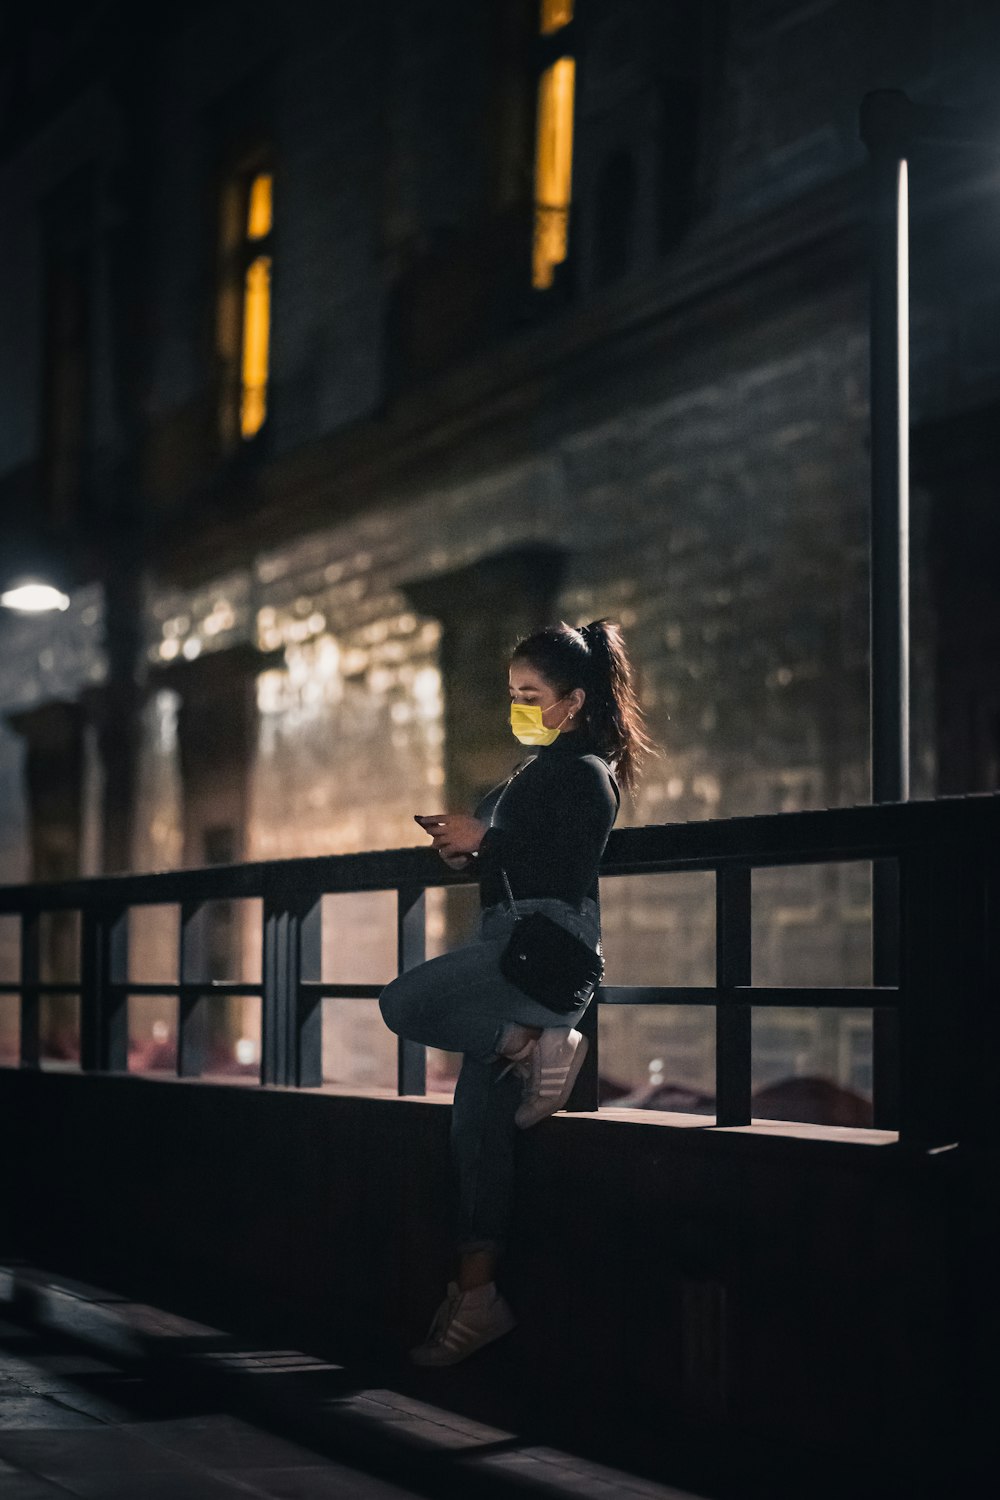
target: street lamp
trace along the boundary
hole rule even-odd
[[[871,193],[870,409],[871,415],[870,623],[871,785],[873,803],[905,801],[909,798],[910,725],[909,528],[909,159],[915,148],[966,148],[996,152],[999,144],[994,123],[954,109],[916,104],[898,90],[879,90],[864,96],[860,111],[860,135],[869,152]],[[898,868],[894,860],[876,859],[872,871],[872,975],[875,985],[898,985]],[[900,1104],[895,1094],[899,1055],[898,1013],[874,1011],[873,1054],[877,1127],[896,1129]]]
[[[860,107],[860,135],[868,150],[871,170],[871,533],[871,749],[873,802],[904,801],[909,797],[909,214],[908,160],[914,148],[964,148],[995,153],[1000,149],[995,122],[952,108],[916,104],[902,91],[880,89],[865,96]]]
[[[52,583],[38,578],[26,577],[12,581],[6,590],[0,594],[0,607],[24,614],[38,614],[65,611],[70,603],[69,596]]]
[[[69,562],[64,545],[36,523],[21,521],[7,527],[0,548],[0,607],[20,614],[35,615],[65,611],[69,607],[70,599],[65,587],[69,577]]]

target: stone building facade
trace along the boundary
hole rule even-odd
[[[936,4],[781,0],[579,0],[575,7],[504,0],[235,6],[227,1],[138,20],[130,6],[89,7],[57,34],[33,20],[10,22],[3,94],[0,343],[0,488],[12,564],[23,539],[66,564],[74,586],[65,615],[0,620],[0,876],[5,880],[416,844],[412,812],[467,806],[514,762],[506,720],[505,656],[518,633],[548,619],[612,616],[626,627],[651,728],[662,749],[620,822],[640,824],[849,804],[868,799],[866,180],[856,112],[866,90],[893,86],[927,102],[994,108],[1000,15],[984,0]],[[995,164],[965,159],[914,162],[914,795],[986,789],[1000,780],[999,611],[990,569],[1000,347]],[[870,959],[868,870],[833,866],[761,877],[755,980],[864,983]],[[711,979],[714,904],[707,880],[694,876],[605,881],[602,896],[608,965],[618,983]],[[233,344],[226,341],[225,194],[262,173],[272,185],[267,419],[246,439],[235,428]],[[564,54],[575,61],[573,189],[566,258],[545,290],[531,285],[538,80]],[[661,1076],[697,1090],[712,1085],[711,1013],[653,1010],[602,1019],[603,1072],[626,1087]],[[870,1085],[870,1029],[863,1014],[759,1013],[755,1021],[756,1081],[820,1072],[864,1094]],[[381,896],[330,902],[327,972],[359,984],[390,977],[389,910]],[[393,1050],[369,1002],[327,1001],[326,1054],[331,1081],[387,1086]],[[220,909],[216,929],[218,976],[253,969],[259,914]],[[170,978],[177,913],[158,912],[135,932],[134,975]],[[136,1066],[170,1060],[170,1012],[133,1003]],[[471,890],[431,903],[431,945],[458,941],[472,914]],[[250,1002],[219,1031],[240,1066],[252,1067],[259,1021]]]

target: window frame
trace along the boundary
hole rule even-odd
[[[273,342],[275,287],[275,204],[277,176],[273,154],[264,146],[242,153],[238,161],[222,174],[216,196],[216,266],[214,308],[214,348],[218,371],[217,430],[222,452],[233,455],[264,450],[273,422]],[[268,264],[267,346],[267,373],[263,388],[264,414],[258,426],[250,433],[243,432],[243,407],[246,391],[244,355],[247,320],[247,276],[253,264],[266,257]],[[271,179],[269,227],[264,234],[251,238],[248,225],[253,184],[264,175]]]

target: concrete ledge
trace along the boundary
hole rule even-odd
[[[227,1345],[228,1337],[224,1332],[143,1303],[131,1301],[117,1293],[87,1285],[79,1280],[25,1265],[0,1265],[0,1296],[16,1317],[33,1325],[52,1329],[122,1358],[147,1358],[165,1350],[176,1355],[183,1349],[193,1352]]]
[[[507,1432],[530,1430],[531,1412],[542,1410],[558,1444],[578,1444],[596,1461],[646,1454],[647,1471],[663,1477],[657,1454],[689,1455],[692,1466],[670,1470],[672,1481],[706,1489],[731,1457],[769,1482],[776,1452],[817,1500],[816,1475],[918,1472],[962,1444],[975,1320],[955,1311],[974,1291],[989,1253],[981,1213],[972,1211],[976,1159],[961,1147],[930,1152],[901,1145],[891,1133],[759,1121],[747,1128],[717,1128],[708,1117],[613,1110],[560,1116],[519,1138],[515,1222],[501,1280],[520,1323],[496,1354],[451,1388],[460,1409],[470,1380],[484,1386],[468,1414]],[[169,1307],[185,1318],[193,1350],[224,1354],[213,1334],[236,1329],[248,1349],[291,1349],[384,1372],[423,1336],[453,1266],[447,1100],[90,1075],[9,1070],[0,1074],[0,1131],[18,1147],[0,1156],[0,1204],[9,1209],[8,1251],[91,1286],[112,1288],[155,1336],[155,1308]],[[87,1318],[107,1329],[116,1298],[82,1296]],[[35,1290],[49,1309],[56,1293]],[[607,1432],[612,1446],[588,1445]],[[389,1388],[382,1376],[364,1388]]]
[[[652,1127],[717,1136],[740,1136],[748,1139],[804,1141],[819,1145],[853,1145],[869,1147],[900,1146],[899,1132],[865,1127],[834,1126],[769,1118],[752,1118],[748,1126],[720,1126],[708,1115],[640,1109],[623,1109],[609,1103],[596,1111],[563,1111],[554,1118],[555,1127],[567,1129],[583,1123],[620,1124],[636,1129]],[[91,1073],[83,1076],[77,1068],[44,1069],[58,1075],[118,1080],[160,1087],[222,1090],[247,1089],[269,1095],[290,1095],[297,1098],[358,1100],[380,1105],[401,1104],[410,1108],[451,1109],[451,1095],[434,1092],[400,1095],[392,1090],[337,1084],[302,1089],[258,1084],[252,1079],[188,1079],[149,1073]],[[915,1147],[915,1153],[922,1154],[925,1148]]]

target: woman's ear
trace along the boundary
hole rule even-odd
[[[575,718],[581,716],[584,703],[586,699],[586,691],[580,688],[573,690],[569,697],[572,714]]]

